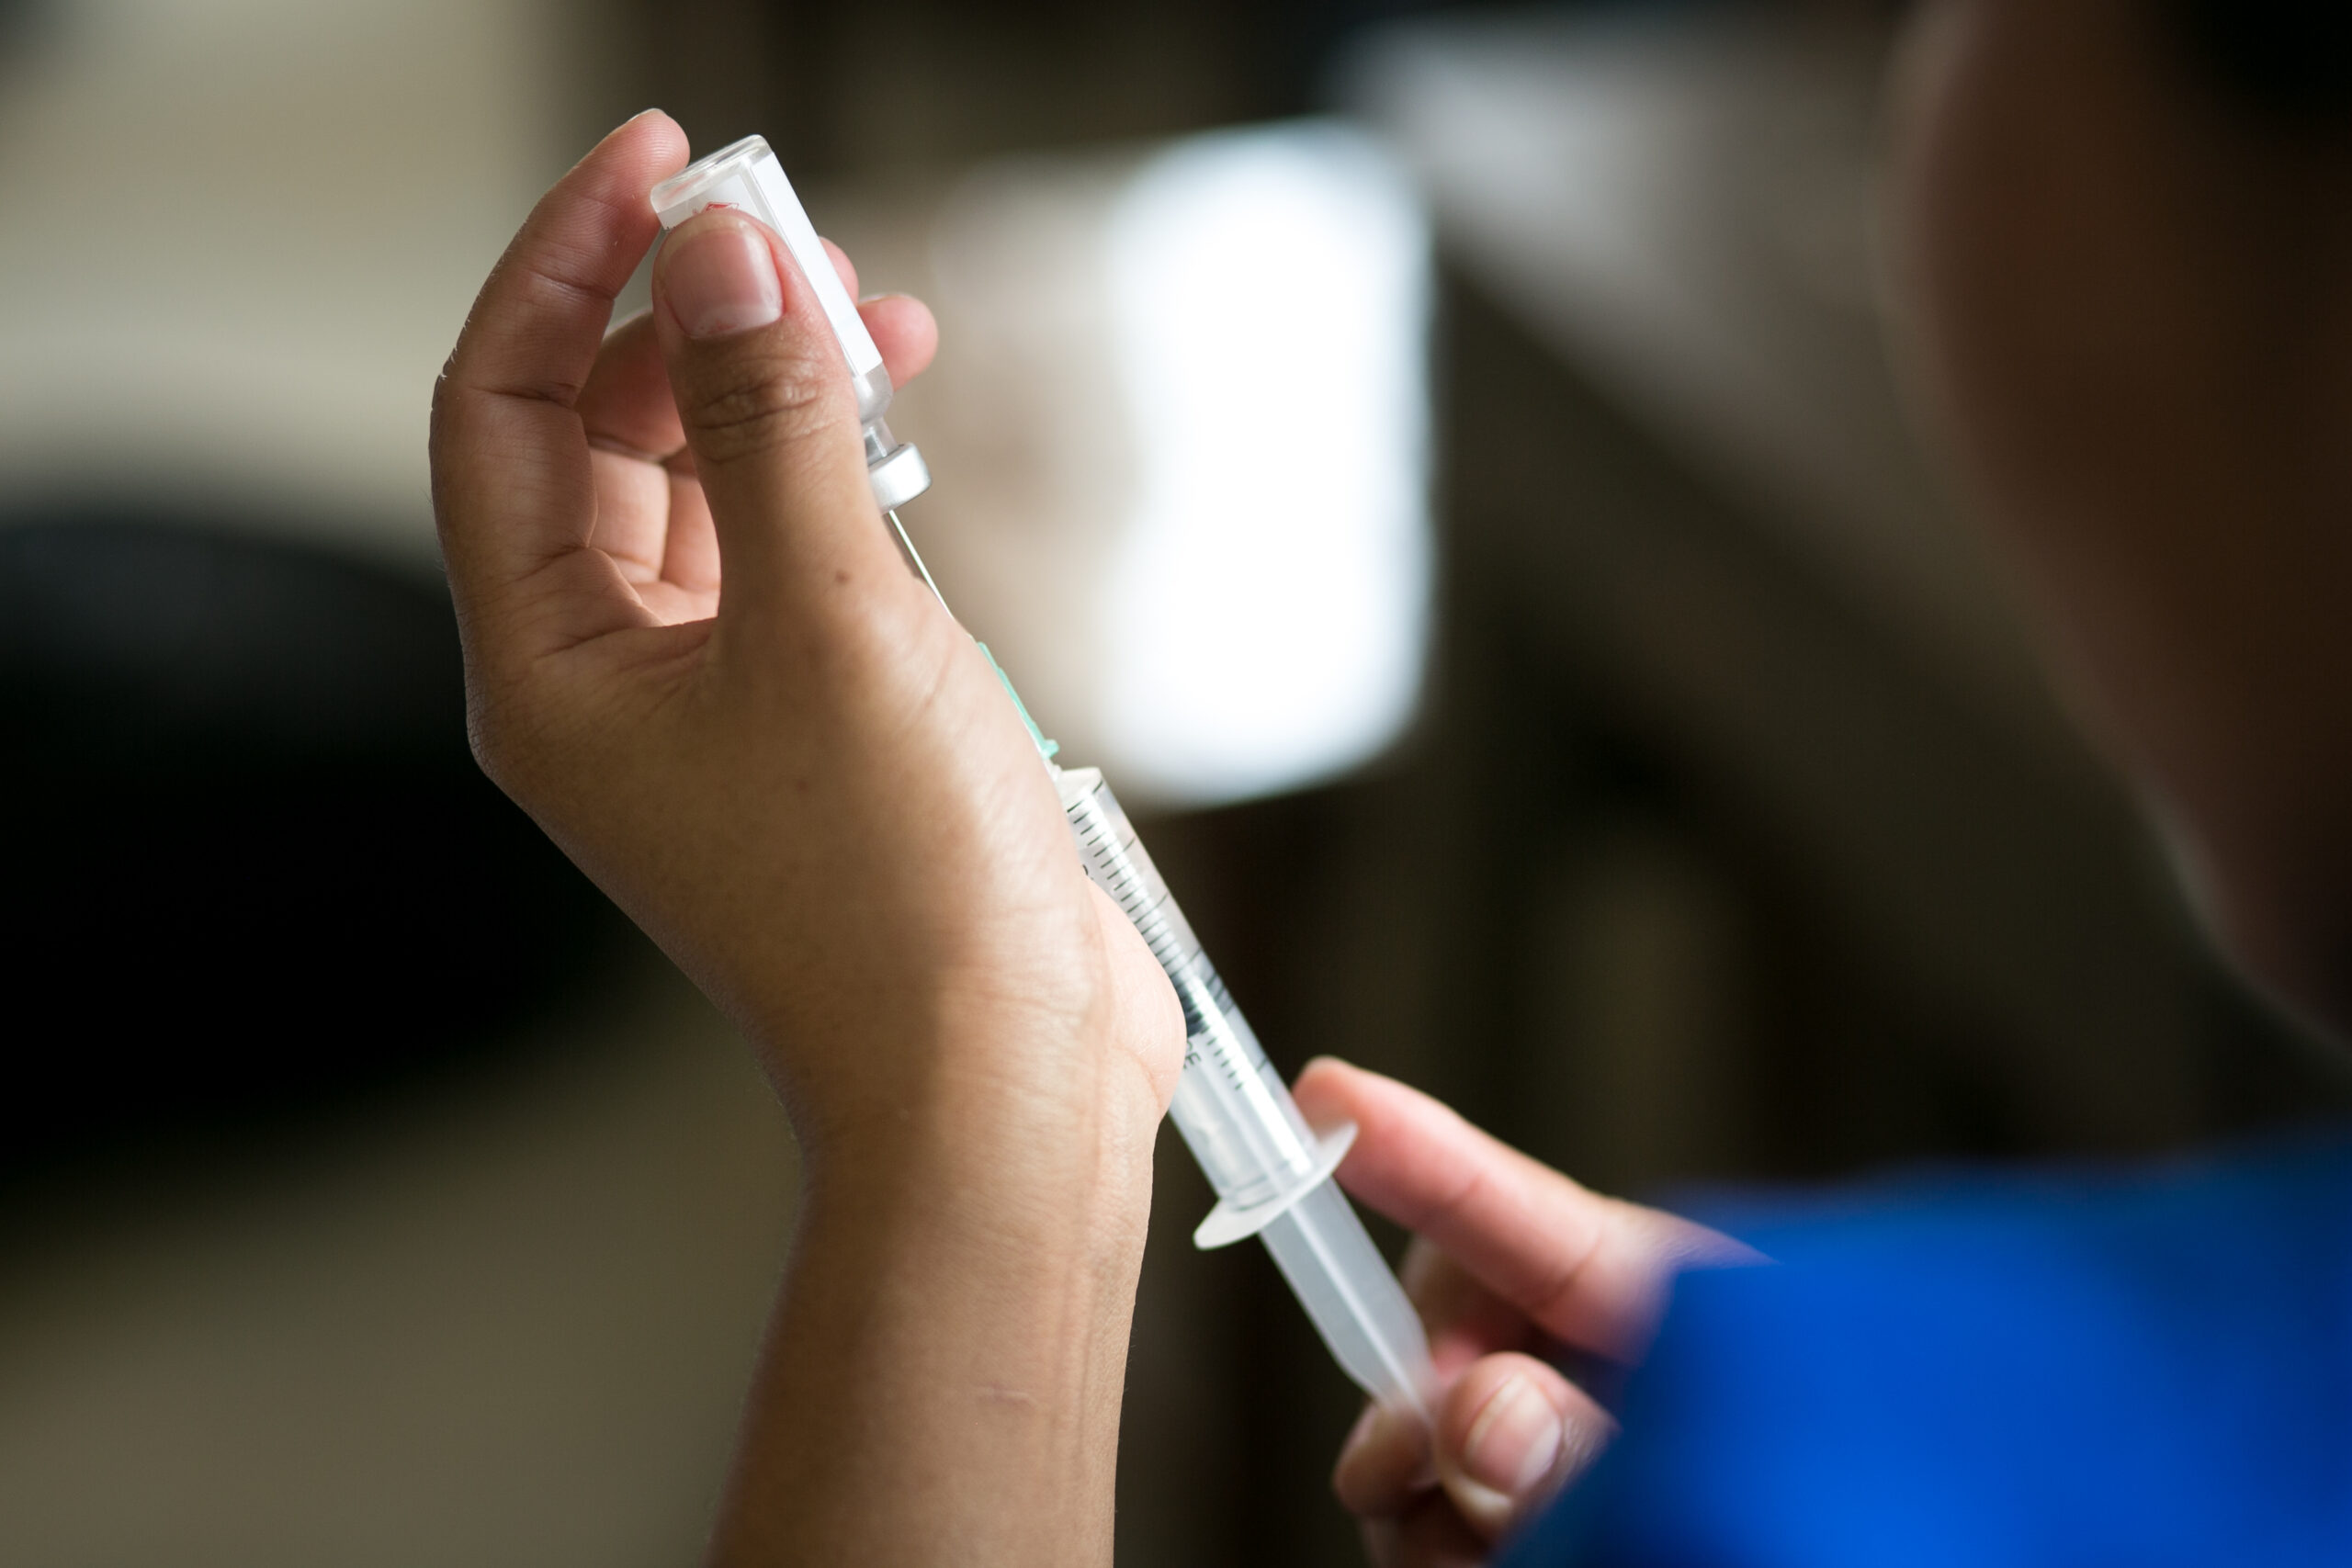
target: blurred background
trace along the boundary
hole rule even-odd
[[[1892,7],[1832,0],[1484,8],[1399,0],[910,0],[875,11],[784,0],[0,0],[0,784],[16,827],[0,886],[7,1086],[0,1100],[0,1559],[39,1564],[651,1563],[695,1554],[794,1204],[790,1140],[741,1043],[470,767],[423,465],[428,389],[481,278],[537,194],[605,128],[649,103],[677,114],[701,151],[763,130],[873,288],[933,299],[946,332],[939,367],[891,416],[940,478],[909,515],[944,589],[1076,760],[1104,764],[1279,1065],[1330,1051],[1401,1076],[1594,1186],[1654,1198],[1704,1181],[1814,1181],[1918,1160],[2136,1156],[2352,1109],[2344,1075],[2231,983],[2201,947],[2154,839],[2064,722],[2000,591],[1906,426],[1887,369],[1871,210]],[[1135,1337],[1120,1479],[1123,1563],[1343,1563],[1357,1551],[1323,1478],[1355,1403],[1257,1248],[1191,1249],[1211,1194],[1169,1137]]]

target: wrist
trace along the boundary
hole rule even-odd
[[[1159,1094],[1132,1056],[1090,1033],[1020,1025],[994,1013],[926,1030],[921,1041],[895,1050],[863,1042],[865,1072],[786,1095],[802,1150],[804,1206],[859,1214],[870,1225],[898,1231],[913,1220],[945,1222],[990,1236],[1032,1257],[1140,1239],[1148,1213],[1152,1152],[1163,1110]]]
[[[804,1169],[802,1201],[770,1346],[751,1404],[736,1478],[714,1542],[714,1562],[950,1562],[1034,1565],[1106,1562],[1120,1391],[1148,1213],[1156,1104],[1138,1115],[1115,1070],[1103,1073],[1090,1117],[1047,1114],[1001,1079],[922,1086],[890,1114],[839,1122]]]

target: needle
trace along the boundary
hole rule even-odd
[[[904,526],[896,510],[891,508],[886,514],[904,554],[915,571],[931,590],[944,609],[947,608],[944,596],[938,589]]]

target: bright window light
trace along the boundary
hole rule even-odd
[[[1124,783],[1169,804],[1205,805],[1290,789],[1335,775],[1388,746],[1410,718],[1421,681],[1430,593],[1429,327],[1431,294],[1429,227],[1417,197],[1394,164],[1363,136],[1332,125],[1306,124],[1224,133],[1181,142],[1144,165],[1115,201],[1106,239],[1114,352],[1136,440],[1136,486],[1099,610],[1103,668],[1097,729]]]

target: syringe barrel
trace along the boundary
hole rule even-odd
[[[1309,1185],[1318,1177],[1317,1141],[1221,981],[1098,769],[1060,771],[1057,781],[1065,811],[1088,874],[1128,915],[1168,975],[1182,1005],[1188,1039],[1185,1060],[1170,1114],[1221,1200],[1251,1209]]]
[[[1227,1240],[1259,1235],[1342,1369],[1374,1397],[1428,1420],[1427,1392],[1433,1380],[1427,1340],[1415,1310],[1331,1177],[1345,1139],[1318,1145],[1218,976],[1098,770],[1056,770],[1057,789],[1087,873],[1134,923],[1176,989],[1188,1033],[1187,1055],[1169,1113],[1222,1201],[1195,1240],[1217,1231]]]

